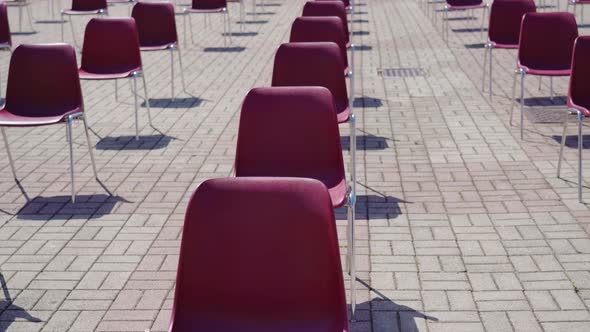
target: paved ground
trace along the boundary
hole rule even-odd
[[[517,127],[509,125],[510,92],[515,51],[494,52],[494,98],[481,91],[482,39],[478,30],[481,18],[451,20],[449,46],[440,38],[440,23],[433,25],[432,6],[411,0],[363,0],[356,10],[354,29],[359,77],[355,103],[359,120],[359,204],[357,213],[360,275],[358,319],[351,331],[590,331],[590,213],[587,205],[577,204],[575,180],[575,138],[568,141],[563,181],[555,177],[561,124],[526,124],[525,139],[520,141]],[[250,87],[269,85],[275,48],[288,39],[289,24],[301,11],[304,0],[270,0],[254,14],[249,0],[243,33],[234,23],[234,45],[224,50],[219,17],[210,29],[204,31],[201,17],[194,19],[195,44],[182,45],[189,95],[179,92],[176,101],[169,100],[169,53],[143,54],[157,132],[146,126],[145,108],[141,109],[142,138],[134,142],[133,98],[125,84],[120,85],[120,102],[115,101],[113,82],[84,82],[83,89],[102,186],[94,182],[80,124],[75,127],[75,146],[79,202],[68,204],[69,176],[65,131],[61,126],[7,130],[23,188],[14,185],[6,158],[0,160],[0,285],[0,331],[158,331],[166,330],[170,314],[184,211],[189,195],[205,178],[231,176],[240,102]],[[553,114],[563,108],[568,79],[556,79],[554,85],[559,97],[550,101],[547,80],[539,91],[537,79],[527,79],[526,87],[532,111]],[[36,33],[14,33],[14,43],[60,41],[59,24],[51,23],[45,1],[33,4]],[[420,68],[419,77],[386,77],[386,68]],[[345,211],[338,211],[338,222],[344,248]],[[6,78],[8,54],[0,57],[3,86]],[[76,18],[77,35],[80,42],[85,18]],[[12,28],[17,31],[17,11],[9,9]],[[112,7],[110,15],[125,15],[126,6]],[[234,22],[238,20],[238,5],[232,5]],[[182,41],[182,17],[177,18]],[[349,136],[344,125],[342,135]]]

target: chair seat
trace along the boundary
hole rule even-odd
[[[525,73],[529,75],[548,76],[570,76],[571,72],[571,68],[561,69],[558,68],[554,69],[535,69],[524,66],[520,64],[518,64],[518,68],[524,70]]]
[[[470,5],[463,6],[451,5],[447,5],[446,8],[450,10],[457,10],[474,9],[483,8],[487,6],[485,3],[480,3],[482,4]]]
[[[118,73],[93,73],[86,71],[82,69],[79,69],[79,75],[80,79],[91,80],[107,80],[127,78],[132,76],[134,72],[142,71],[140,66],[136,68],[131,70]]]
[[[0,126],[11,127],[16,127],[39,126],[50,125],[62,122],[70,115],[81,112],[80,108],[76,108],[71,111],[64,114],[55,116],[33,117],[22,116],[11,113],[5,109],[0,109]]]
[[[347,188],[346,181],[347,180],[343,179],[335,186],[327,189],[329,193],[332,203],[332,207],[337,208],[343,206],[347,201],[347,195],[348,191]]]
[[[130,3],[135,3],[135,0],[107,0],[107,3],[111,4],[115,4]]]
[[[143,51],[157,51],[170,49],[171,47],[176,46],[177,43],[175,42],[169,42],[171,43],[167,43],[159,45],[152,45],[140,46],[140,50]]]
[[[71,15],[96,15],[106,11],[106,7],[105,9],[101,9],[88,11],[81,11],[69,9],[62,10],[61,12],[62,14]]]
[[[221,8],[207,9],[203,9],[185,8],[186,12],[193,13],[220,13],[226,11],[226,7],[219,7]]]
[[[493,48],[506,49],[518,49],[518,44],[513,44],[501,43],[493,41],[489,41]]]
[[[339,123],[343,123],[348,122],[348,121],[350,118],[351,112],[349,107],[346,107],[343,109],[337,105],[337,122]]]

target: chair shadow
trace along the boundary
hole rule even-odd
[[[149,98],[150,103],[150,107],[155,108],[187,108],[198,107],[206,100],[196,97],[189,97],[185,98],[174,98],[174,101],[170,98]],[[141,105],[142,107],[146,107],[145,100]]]
[[[369,20],[365,19],[355,19],[351,21],[354,23],[369,23]]]
[[[251,12],[247,12],[249,13],[245,13],[247,14],[245,15],[258,16],[275,15],[277,13],[273,12],[255,12],[257,13]]]
[[[57,20],[39,20],[35,21],[35,23],[40,24],[60,24],[68,22],[65,20],[59,20],[55,19]]]
[[[4,298],[3,300],[0,300],[0,332],[7,332],[11,324],[17,320],[21,320],[23,319],[29,322],[42,322],[42,320],[29,314],[24,308],[14,305],[4,276],[0,272],[0,285]]]
[[[238,24],[265,24],[269,22],[268,20],[247,20],[243,21],[237,21]]]
[[[366,150],[364,151],[373,150],[383,150],[388,148],[389,146],[387,142],[388,138],[378,136],[370,135],[362,135],[356,137],[357,141],[356,142],[356,146],[357,150]],[[343,150],[349,150],[350,146],[350,136],[341,136],[341,146]]]
[[[563,106],[567,105],[566,96],[554,96],[552,100],[549,96],[545,97],[530,97],[524,99],[524,105],[527,107],[550,106]],[[521,101],[520,98],[516,98],[517,102],[520,104]]]
[[[360,30],[362,31],[353,31],[352,34],[357,36],[364,35],[370,35],[370,32],[368,31],[364,31]]]
[[[369,14],[369,12],[365,11],[356,11],[355,10],[354,15],[362,15]]]
[[[139,140],[135,140],[135,136],[126,136],[112,137],[108,136],[100,139],[100,140],[96,145],[96,150],[116,150],[120,151],[125,150],[151,150],[162,149],[168,146],[171,141],[176,138],[162,134],[157,135],[151,135],[139,136]]]
[[[487,31],[487,28],[459,28],[457,29],[451,29],[452,32],[459,33],[467,33]]]
[[[578,24],[577,27],[580,28],[589,28],[590,26],[590,24]]]
[[[16,215],[17,219],[30,220],[45,220],[94,219],[110,214],[118,202],[130,203],[129,201],[119,196],[115,196],[104,194],[97,195],[76,195],[76,202],[72,204],[70,195],[47,197],[39,196],[32,199],[19,210]]]
[[[372,326],[376,329],[386,331],[394,331],[417,332],[419,331],[416,319],[421,319],[433,321],[440,321],[437,317],[427,315],[413,308],[395,302],[391,299],[359,278],[357,278],[357,282],[358,282],[371,291],[371,293],[376,295],[372,300],[363,303],[357,304],[357,310],[371,310],[374,314],[378,314],[382,316],[378,321],[388,322],[393,324],[386,326]],[[393,315],[385,320],[385,315]],[[354,330],[354,323],[352,323],[352,329]],[[350,304],[348,307],[350,313]]]
[[[258,34],[258,32],[234,32],[230,33],[223,33],[224,36],[240,37],[244,37],[257,36]]]
[[[578,147],[578,136],[576,135],[566,135],[565,147],[573,149],[577,149]],[[590,135],[583,135],[582,138],[582,148],[585,149],[590,149]],[[559,144],[561,144],[562,136],[560,135],[554,135],[550,137]],[[573,127],[576,127],[576,124],[572,123],[570,127],[572,127],[571,130],[573,130]]]
[[[242,52],[247,48],[239,46],[234,46],[236,47],[208,47],[204,49],[204,52],[208,52],[225,53],[235,53]]]
[[[367,51],[372,50],[372,46],[366,45],[355,45],[354,48],[354,50],[359,51]]]
[[[354,99],[353,103],[353,107],[357,107],[376,108],[381,107],[383,104],[381,100],[381,99],[369,97],[359,97]]]
[[[399,203],[411,203],[398,198],[397,197],[389,196],[378,193],[379,194],[359,195],[357,197],[355,215],[356,219],[368,220],[375,219],[394,219],[403,213],[402,212]],[[334,211],[337,220],[347,220],[347,210],[345,206]],[[360,187],[365,187],[363,185],[359,183]]]
[[[481,49],[485,48],[485,43],[476,43],[474,44],[464,44],[465,48],[472,49]]]
[[[255,5],[257,6],[255,7],[279,7],[282,5],[279,3],[260,3]]]
[[[11,35],[18,36],[27,36],[34,35],[38,33],[37,31],[24,31],[20,32],[11,32]]]

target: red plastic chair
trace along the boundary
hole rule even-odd
[[[344,28],[346,33],[346,37],[347,47],[350,47],[350,32],[348,26],[348,21],[347,16],[346,9],[343,2],[337,0],[335,1],[310,1],[305,4],[303,8],[302,16],[336,16],[340,18],[344,23]]]
[[[133,80],[135,108],[136,139],[139,139],[138,110],[139,110],[137,80],[140,76],[143,80],[144,98],[147,108],[149,123],[152,127],[149,100],[144,73],[142,66],[138,36],[135,20],[131,18],[93,18],[86,27],[82,55],[81,66],[79,70],[80,78],[87,80],[115,80],[129,78]],[[117,91],[117,84],[114,89]]]
[[[173,3],[165,2],[139,2],[133,7],[132,16],[135,20],[138,30],[140,49],[143,51],[163,51],[170,50],[171,60],[171,98],[173,101],[175,97],[174,80],[174,51],[178,52],[181,79],[183,90],[187,93],[184,77],[184,70],[182,64],[182,58],[177,35],[174,7]],[[153,23],[158,21],[158,25]]]
[[[7,6],[5,2],[0,2],[0,50],[7,50],[12,54],[12,44],[11,35],[8,18],[7,11]],[[0,91],[1,89],[1,78],[0,80]]]
[[[340,47],[342,60],[344,65],[344,72],[345,76],[352,74],[351,68],[349,68],[346,44],[347,35],[344,28],[344,24],[340,18],[333,16],[327,16],[323,17],[302,17],[296,18],[292,25],[289,42],[334,42]]]
[[[485,91],[486,65],[489,52],[489,96],[492,100],[492,61],[493,63],[492,52],[493,49],[518,49],[520,30],[523,15],[527,13],[536,12],[536,7],[533,0],[496,0],[491,4],[488,34],[488,38],[485,47],[487,48],[484,52],[483,74],[482,81],[482,91]]]
[[[586,5],[590,4],[590,0],[568,0],[567,2],[567,6],[566,11],[569,12],[570,10],[570,5],[574,6],[573,7],[573,12],[575,16],[576,13],[576,9],[579,4],[581,8],[581,23],[585,22],[584,21],[584,5]],[[558,2],[558,7],[559,5],[559,0]]]
[[[321,182],[312,179],[278,178],[227,178],[207,180],[199,186],[188,203],[183,230],[172,314],[169,332],[200,331],[231,332],[240,331],[273,332],[279,331],[300,332],[347,332],[348,327],[344,286],[335,221],[327,190]]]
[[[582,150],[583,146],[582,125],[583,119],[590,116],[590,36],[581,36],[576,39],[574,46],[568,95],[567,100],[567,108],[565,116],[558,163],[557,170],[557,177],[561,179],[561,165],[567,130],[568,122],[568,115],[575,114],[577,117],[578,129],[578,198],[580,203],[582,203],[582,187],[583,183],[582,172]]]
[[[448,45],[449,19],[449,12],[454,11],[462,11],[467,10],[482,9],[482,21],[480,31],[483,37],[483,31],[486,13],[489,7],[483,0],[446,0],[446,5],[444,6],[442,24],[442,29],[443,37]]]
[[[71,9],[65,9],[61,11],[61,39],[64,43],[64,28],[65,16],[71,16],[69,20],[70,24],[70,28],[72,33],[73,42],[76,47],[78,46],[75,36],[74,25],[72,20],[74,15],[75,16],[91,15],[98,16],[108,16],[108,8],[106,0],[72,0],[72,4]]]
[[[10,7],[17,7],[18,9],[18,18],[19,32],[22,32],[23,10],[25,8],[26,8],[27,16],[29,24],[31,31],[35,32],[32,20],[31,7],[30,9],[31,3],[27,0],[10,0],[4,2]]]
[[[0,111],[0,126],[12,172],[17,183],[19,182],[4,127],[22,127],[41,126],[65,123],[70,152],[71,194],[73,203],[75,201],[74,166],[72,124],[74,119],[79,118],[83,120],[88,147],[94,173],[96,180],[98,178],[86,120],[84,114],[84,109],[76,62],[75,50],[71,46],[63,44],[44,44],[30,45],[22,44],[15,49],[10,61],[6,97],[6,103]]]
[[[528,13],[523,16],[519,40],[518,59],[516,73],[513,82],[512,100],[515,101],[516,87],[516,75],[521,75],[520,120],[520,135],[522,140],[524,128],[524,81],[525,75],[547,76],[551,78],[557,76],[569,76],[571,72],[571,61],[574,42],[578,35],[577,24],[574,16],[569,13]],[[514,105],[513,101],[511,109],[510,121],[512,125]]]
[[[224,30],[223,34],[224,38],[224,45],[228,45],[226,40],[228,37],[231,45],[231,21],[228,9],[227,0],[192,0],[191,8],[184,8],[184,27],[185,31],[184,35],[186,44],[186,18],[188,15],[189,20],[191,39],[192,43],[194,43],[194,36],[193,32],[192,21],[189,14],[210,14],[219,13],[223,14],[223,26]],[[205,16],[205,27],[207,24],[207,16]]]
[[[235,173],[237,177],[252,176],[292,177],[312,178],[321,181],[328,188],[333,208],[346,205],[348,212],[348,257],[351,276],[351,301],[354,314],[356,299],[356,276],[354,238],[355,200],[354,181],[351,187],[347,189],[346,178],[334,103],[332,95],[328,89],[318,86],[310,87],[287,87],[257,88],[250,91],[243,102],[238,135],[235,164]]]

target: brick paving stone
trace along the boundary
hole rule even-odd
[[[518,126],[510,126],[509,111],[515,51],[494,50],[493,100],[481,88],[483,53],[479,13],[473,20],[451,20],[448,46],[440,35],[441,14],[434,21],[435,5],[425,0],[357,0],[353,30],[355,51],[358,179],[357,236],[359,271],[357,321],[351,324],[351,331],[590,331],[590,213],[588,205],[576,202],[576,142],[568,140],[563,167],[563,180],[555,178],[561,124],[526,122],[525,139],[520,141]],[[287,41],[291,22],[299,15],[305,0],[268,0],[268,14],[260,17],[261,24],[244,24],[245,34],[235,33],[232,52],[223,52],[219,23],[195,33],[195,44],[184,42],[181,16],[177,15],[188,95],[178,89],[175,102],[169,99],[169,55],[158,52],[142,53],[156,130],[146,126],[145,104],[140,110],[141,140],[134,141],[133,95],[121,85],[118,102],[113,98],[114,84],[106,81],[81,83],[101,184],[93,180],[81,124],[75,123],[74,140],[78,203],[69,203],[68,153],[63,127],[17,128],[7,130],[23,190],[14,184],[6,158],[0,165],[0,269],[0,331],[166,331],[169,323],[184,213],[191,193],[206,178],[232,176],[240,103],[250,87],[270,85],[274,52],[279,44]],[[527,103],[535,110],[563,108],[568,79],[556,78],[553,83],[558,98],[548,99],[549,81],[526,78]],[[59,24],[45,24],[51,17],[44,2],[32,1],[36,33],[13,33],[14,44],[60,41]],[[383,68],[422,68],[423,77],[385,77],[379,74]],[[346,247],[344,210],[336,212],[342,254]],[[80,42],[86,18],[75,18],[76,34]],[[127,15],[126,5],[109,8],[112,16]],[[0,77],[5,85],[9,61],[0,61]],[[247,21],[255,21],[251,0],[246,0]],[[233,29],[239,31],[236,6],[231,5]],[[10,8],[8,17],[15,32],[18,14]],[[589,33],[588,26],[580,25],[580,35]],[[349,137],[349,129],[342,126],[342,137]],[[66,28],[66,42],[72,38]]]

